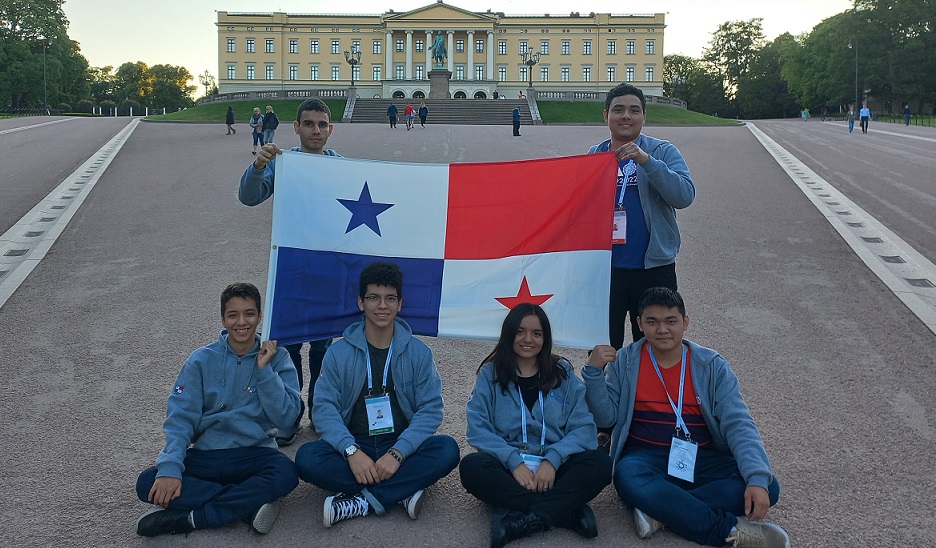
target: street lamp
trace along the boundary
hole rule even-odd
[[[205,97],[207,98],[209,94],[209,89],[214,83],[214,79],[207,69],[203,73],[199,75],[199,79],[201,84],[205,87]]]
[[[522,62],[529,68],[527,68],[529,80],[528,85],[532,90],[532,70],[533,66],[539,62],[541,56],[540,52],[532,52],[529,48],[520,53]]]
[[[44,95],[44,108],[46,116],[51,114],[48,108],[47,93],[47,80],[46,59],[46,55],[47,43],[43,40],[43,73]]]
[[[857,42],[856,40],[854,46],[852,45],[852,41],[849,41],[848,46],[849,49],[855,49],[855,99],[854,108],[858,110],[859,106],[858,99],[859,99],[858,86],[858,55]]]
[[[355,67],[361,64],[361,52],[359,47],[352,46],[350,51],[346,50],[344,54],[346,61],[351,67],[351,87],[354,88],[355,78]]]
[[[673,88],[673,98],[679,99],[679,89],[686,81],[685,77],[678,76],[674,76],[670,81],[670,83]]]

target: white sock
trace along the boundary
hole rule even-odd
[[[188,520],[189,524],[193,527],[194,530],[195,526],[193,512],[194,511],[190,511],[188,515]]]

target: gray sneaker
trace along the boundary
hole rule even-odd
[[[634,508],[633,515],[636,530],[639,538],[646,539],[650,538],[655,532],[663,528],[664,524],[656,520],[646,514],[638,508]]]
[[[409,517],[414,520],[418,519],[424,500],[423,498],[424,490],[419,490],[409,497],[401,501],[400,503],[406,510]]]
[[[752,522],[743,517],[738,517],[736,527],[732,529],[726,541],[735,548],[790,548],[790,540],[788,534],[778,525],[768,522]]]
[[[277,518],[280,504],[278,500],[262,505],[253,515],[250,521],[250,525],[251,529],[260,534],[266,534],[271,530]]]
[[[360,494],[352,495],[347,495],[343,493],[337,493],[336,495],[327,497],[325,500],[323,512],[323,525],[327,528],[338,522],[343,520],[361,516],[366,516],[369,511],[369,504],[365,498]]]

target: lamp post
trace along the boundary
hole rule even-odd
[[[848,46],[849,49],[855,49],[855,99],[854,108],[858,110],[859,106],[858,99],[859,99],[858,86],[858,55],[857,42],[856,40],[853,47],[852,42],[853,41],[849,41]]]
[[[43,40],[43,73],[44,95],[44,110],[47,116],[51,114],[48,108],[47,93],[47,80],[46,59],[46,55],[47,43]]]
[[[199,75],[199,79],[201,84],[205,87],[205,97],[207,98],[209,94],[209,88],[214,84],[214,79],[207,69],[203,73]]]
[[[680,76],[674,76],[670,81],[670,83],[673,88],[673,98],[679,99],[679,88],[685,83],[686,79]]]
[[[522,63],[528,67],[528,75],[529,79],[528,86],[532,90],[532,70],[533,66],[539,62],[541,56],[540,52],[532,52],[529,48],[520,53],[521,57]]]
[[[350,51],[346,50],[344,54],[346,61],[351,67],[351,87],[354,88],[355,84],[355,67],[361,64],[361,52],[358,47],[352,46]]]

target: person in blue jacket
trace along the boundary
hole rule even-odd
[[[290,493],[298,484],[297,470],[293,462],[278,450],[274,439],[277,429],[288,429],[300,413],[300,395],[295,369],[287,353],[277,351],[276,340],[261,343],[256,331],[261,317],[260,294],[256,287],[248,283],[233,283],[221,293],[221,315],[223,330],[218,341],[194,351],[183,365],[168,399],[164,428],[166,443],[153,466],[142,472],[137,479],[136,491],[140,500],[153,504],[137,521],[137,533],[142,536],[189,532],[196,529],[217,527],[244,519],[255,532],[265,533],[271,530],[278,511],[278,499]]]
[[[780,486],[771,469],[762,438],[741,395],[738,380],[727,361],[715,351],[682,338],[689,322],[682,296],[667,287],[648,288],[639,302],[638,319],[646,337],[618,351],[606,344],[595,347],[582,371],[588,404],[599,427],[614,425],[611,445],[614,485],[621,499],[632,508],[638,537],[648,538],[664,526],[684,538],[701,544],[721,546],[727,543],[739,547],[789,548],[789,536],[776,524],[761,521],[779,498]]]
[[[505,318],[497,345],[478,370],[478,377],[467,405],[467,442],[478,451],[465,456],[460,465],[461,482],[467,491],[482,501],[495,507],[491,517],[491,547],[501,547],[513,540],[554,527],[568,528],[587,538],[597,537],[598,532],[594,514],[588,504],[610,481],[612,463],[606,452],[596,450],[596,427],[585,400],[585,389],[568,361],[552,353],[552,336],[548,318],[540,306],[523,302],[513,308]]]
[[[398,113],[398,109],[395,104],[391,103],[387,110],[387,115],[389,120],[390,128],[395,128],[397,124]]]
[[[324,499],[323,523],[326,528],[342,520],[375,513],[381,515],[399,502],[412,520],[418,519],[424,500],[424,490],[451,472],[459,462],[459,447],[451,436],[434,435],[444,419],[441,380],[430,349],[414,336],[408,324],[397,316],[403,305],[403,276],[398,266],[392,263],[372,263],[360,273],[358,305],[365,319],[349,326],[326,353],[313,401],[313,421],[322,439],[301,446],[295,458],[301,479],[335,494]]]
[[[334,129],[333,125],[330,121],[330,108],[322,99],[314,98],[303,101],[298,108],[294,129],[300,140],[300,147],[294,147],[289,150],[313,154],[322,154],[333,157],[341,157],[336,151],[326,148],[327,141]],[[257,158],[247,167],[240,180],[238,198],[244,205],[255,206],[262,203],[273,195],[275,176],[275,156],[284,152],[276,144],[268,142],[262,146]],[[309,341],[309,370],[308,407],[310,415],[315,386],[325,353],[331,343],[331,339]],[[295,364],[300,391],[304,384],[301,353],[303,342],[284,346]],[[300,424],[302,412],[291,429],[282,429],[277,438],[277,442],[281,447],[294,443]]]

